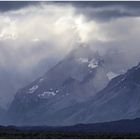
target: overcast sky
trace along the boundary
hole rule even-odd
[[[116,48],[124,52],[123,55],[127,59],[129,67],[136,65],[140,60],[140,26],[140,2],[29,2],[0,2],[0,90],[1,88],[0,97],[0,104],[5,107],[12,99],[17,90],[22,87],[26,85],[45,72],[52,66],[62,59],[70,50],[76,46],[81,43],[85,43],[91,46],[93,49],[106,52],[110,48]]]

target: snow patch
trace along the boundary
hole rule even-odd
[[[42,93],[44,94],[43,95],[47,94],[47,95],[51,96],[49,95],[55,96],[57,94],[55,92],[51,91],[46,91]]]
[[[110,80],[118,76],[120,74],[115,73],[111,71],[107,73],[107,76],[109,80]]]
[[[42,77],[39,81],[40,84],[44,79]]]
[[[60,90],[56,90],[56,93],[60,92],[58,91]]]
[[[140,64],[138,64],[138,67],[137,65],[136,69],[137,71],[140,67]]]
[[[51,96],[56,96],[56,93],[52,91],[44,91],[43,93],[38,95],[40,97],[44,97],[45,98]]]
[[[88,63],[88,61],[89,63],[88,58],[80,58],[79,57],[78,62],[83,63]]]
[[[87,58],[80,58],[79,57],[78,62],[83,63],[88,63],[88,67],[92,69],[98,67],[98,61],[97,61],[94,59],[93,59],[89,61],[89,59]]]
[[[38,85],[34,85],[33,87],[29,89],[28,93],[33,93],[38,89]]]
[[[89,62],[88,67],[92,69],[98,67],[98,61],[97,61],[94,59],[93,59]]]

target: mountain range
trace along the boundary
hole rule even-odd
[[[113,70],[112,64],[108,63],[107,58],[101,57],[98,53],[93,51],[89,48],[84,46],[80,46],[73,50],[62,60],[48,71],[41,77],[31,83],[27,86],[21,89],[16,93],[15,97],[6,114],[8,124],[21,125],[46,125],[53,126],[66,125],[72,125],[80,123],[85,123],[83,124],[92,123],[112,121],[123,119],[131,119],[135,118],[140,117],[140,94],[139,96],[140,89],[140,64],[130,69],[124,73],[117,72]]]
[[[139,133],[140,129],[140,118],[135,118],[137,119],[128,119],[115,121],[102,123],[97,123],[91,124],[93,123],[87,124],[78,124],[71,126],[53,126],[17,126],[19,127],[13,126],[0,126],[0,133],[5,132],[10,132],[11,134],[16,131],[17,132],[41,132],[60,132],[58,133],[62,132],[67,134],[67,132],[71,132],[76,133],[76,132],[88,134],[92,133],[95,134],[100,132],[105,134],[109,133],[110,135],[114,133],[115,134],[120,134],[118,133],[127,134],[135,134]]]

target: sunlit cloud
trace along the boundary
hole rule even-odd
[[[2,90],[5,95],[1,94],[0,96],[5,99],[3,103],[1,100],[1,104],[8,102],[10,100],[6,97],[12,98],[16,91],[16,90],[25,85],[25,83],[30,82],[45,72],[52,66],[58,62],[65,57],[68,52],[82,43],[89,45],[93,50],[97,50],[104,55],[108,52],[108,49],[113,48],[118,49],[122,51],[123,58],[127,60],[127,65],[130,67],[135,64],[140,60],[140,56],[139,54],[140,50],[139,46],[140,42],[139,38],[140,34],[139,23],[140,25],[140,18],[137,16],[135,16],[137,10],[132,11],[127,9],[127,7],[119,6],[115,6],[97,7],[78,7],[71,4],[63,4],[45,3],[43,2],[37,5],[32,5],[18,9],[13,9],[9,11],[0,12],[0,78],[5,72],[5,75],[9,74],[8,77],[13,77],[8,81],[7,85],[14,87],[9,94],[6,88]],[[104,15],[102,18],[102,13]]]

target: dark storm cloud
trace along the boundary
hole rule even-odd
[[[136,13],[131,13],[127,11],[120,12],[122,11],[115,9],[109,10],[95,11],[91,9],[91,10],[84,11],[86,10],[82,9],[77,9],[77,13],[79,14],[80,13],[84,15],[85,15],[87,20],[92,20],[103,21],[107,21],[112,19],[124,17],[135,16],[140,16]]]
[[[29,2],[25,1],[19,2],[4,2],[0,2],[0,87],[1,91],[0,96],[0,105],[5,107],[12,99],[19,88],[23,87],[44,73],[56,63],[62,59],[67,53],[71,49],[79,44],[77,42],[89,44],[93,49],[98,50],[106,53],[111,48],[123,50],[130,66],[134,65],[138,61],[140,60],[139,54],[140,50],[139,43],[140,45],[139,35],[140,37],[140,31],[139,27],[140,23],[140,18],[134,18],[140,15],[140,2],[33,2]],[[109,19],[113,19],[111,23]]]
[[[65,2],[61,1],[63,2],[47,2],[48,4],[54,4],[63,6],[64,5],[70,5],[74,7],[77,14],[79,14],[80,13],[85,15],[88,20],[92,20],[92,19],[96,20],[100,20],[104,21],[116,18],[134,16],[140,16],[140,1],[81,1],[83,2],[76,1],[70,2],[72,1]],[[45,4],[46,2],[36,1],[0,1],[0,11],[3,12],[11,10],[14,10],[29,6],[34,5],[40,5],[38,4],[43,3]],[[113,9],[110,9],[111,8]]]
[[[87,18],[87,19],[91,20],[92,19],[105,21],[117,18],[126,17],[133,17],[140,16],[140,2],[107,2],[103,1],[105,2],[99,1],[101,2],[94,2],[80,3],[76,2],[75,4],[73,2],[73,6],[74,4],[76,6],[77,10],[76,9],[77,13],[79,13],[84,14]]]
[[[101,7],[101,8],[110,6],[114,6],[118,5],[119,6],[123,6],[129,8],[139,8],[139,6],[140,2],[138,1],[89,1],[85,2],[87,1],[80,2],[76,1],[78,2],[74,1],[76,2],[60,2],[63,3],[70,3],[68,4],[72,3],[71,4],[77,7],[84,7],[82,8],[89,7],[95,7],[93,8]]]
[[[33,1],[0,1],[0,12],[6,12],[4,11],[14,10],[26,7],[32,5],[36,5],[40,3],[41,2]]]
[[[98,20],[105,21],[116,18],[125,17],[133,17],[140,16],[140,1],[91,1],[85,2],[87,1],[80,2],[77,1],[73,2],[55,2],[55,4],[62,5],[71,5],[75,7],[76,9],[76,13],[78,14],[82,13],[81,14],[85,15],[88,20]]]

